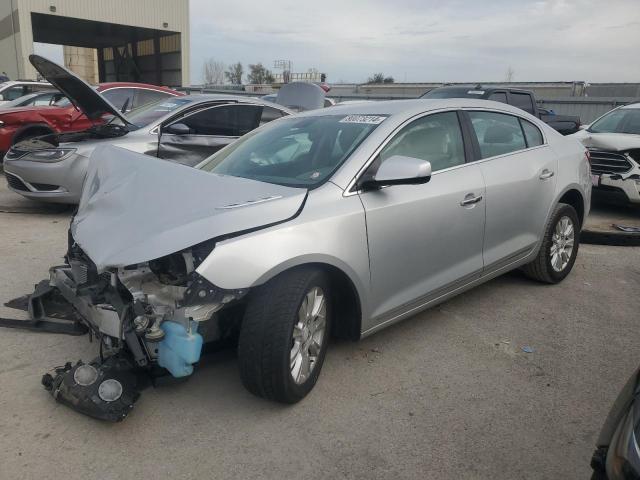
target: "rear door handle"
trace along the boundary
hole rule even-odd
[[[540,175],[539,177],[541,180],[545,180],[550,178],[554,176],[554,172],[547,169],[544,169]]]
[[[464,200],[460,202],[460,206],[467,206],[475,204],[479,202],[483,199],[483,195],[475,196],[473,195],[475,194],[469,194],[465,196]]]

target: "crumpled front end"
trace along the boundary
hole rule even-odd
[[[215,246],[209,241],[148,262],[98,271],[95,264],[70,237],[70,245],[66,258],[67,264],[50,268],[49,286],[58,304],[63,298],[76,316],[100,342],[100,357],[87,364],[81,362],[60,367],[43,378],[43,384],[58,401],[94,418],[117,421],[126,417],[139,395],[139,389],[158,378],[180,378],[190,376],[201,355],[204,343],[230,338],[234,334],[236,316],[219,314],[222,310],[240,303],[247,290],[226,290],[216,287],[195,271]],[[38,311],[41,318],[48,318],[55,306],[48,296],[32,297],[30,311]]]

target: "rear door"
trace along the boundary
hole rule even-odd
[[[262,124],[274,119],[282,113],[280,110],[251,104],[225,104],[210,107],[190,113],[182,117],[173,120],[163,127],[158,150],[158,157],[168,159],[187,165],[194,166],[202,160]],[[177,124],[181,124],[187,127],[184,133],[173,133],[170,127]]]
[[[484,264],[487,271],[499,268],[526,256],[534,248],[541,237],[554,197],[556,182],[557,160],[553,152],[544,141],[542,131],[531,122],[514,115],[489,111],[466,111],[480,168],[486,185],[486,225],[484,237]]]
[[[394,155],[403,155],[430,161],[433,172],[430,182],[420,185],[397,185],[359,194],[365,209],[370,257],[374,324],[364,326],[364,330],[394,319],[400,314],[421,306],[445,292],[480,276],[482,269],[482,248],[485,216],[484,201],[484,183],[478,164],[466,163],[464,143],[457,112],[451,111],[431,114],[414,120],[399,131],[382,149],[364,175],[373,175],[382,162]]]

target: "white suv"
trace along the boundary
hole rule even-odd
[[[0,83],[0,105],[28,94],[46,90],[50,90],[54,88],[49,82],[25,81],[20,81],[11,81]]]

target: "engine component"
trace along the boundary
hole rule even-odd
[[[97,358],[87,365],[80,361],[74,366],[69,362],[63,367],[56,368],[54,375],[47,373],[42,377],[42,384],[58,402],[90,417],[113,422],[122,421],[129,413],[140,395],[137,376],[133,372],[133,366],[127,358],[119,355],[113,355],[102,362]]]

